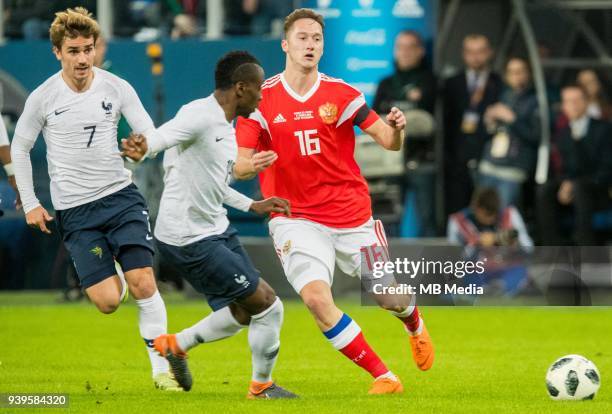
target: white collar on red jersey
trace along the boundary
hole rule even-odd
[[[292,97],[298,101],[302,103],[306,102],[307,100],[311,98],[318,89],[321,81],[321,73],[317,71],[317,79],[315,83],[309,91],[305,95],[301,96],[294,91],[289,85],[285,79],[283,73],[280,74],[280,79],[283,86],[286,92]]]

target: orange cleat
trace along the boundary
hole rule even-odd
[[[155,349],[161,356],[166,357],[170,353],[178,357],[187,358],[187,353],[181,350],[177,342],[175,334],[162,334],[155,339],[153,343]]]
[[[422,319],[421,318],[422,330],[420,334],[409,337],[413,358],[418,368],[423,371],[429,370],[432,366],[434,361],[434,349],[432,341],[427,329]]]
[[[298,396],[287,390],[277,385],[272,381],[264,383],[257,382],[255,381],[251,381],[247,395],[247,399],[291,399],[298,398]]]
[[[187,363],[187,353],[180,349],[176,339],[176,335],[172,334],[162,334],[155,339],[153,343],[155,349],[159,354],[167,359],[169,363],[171,372],[178,383],[185,391],[189,391],[194,383]]]
[[[388,378],[380,378],[375,380],[367,394],[374,395],[390,394],[399,393],[403,393],[404,389],[399,379],[395,380]]]

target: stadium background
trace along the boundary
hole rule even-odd
[[[274,406],[250,405],[243,400],[249,361],[245,333],[229,340],[197,348],[189,355],[197,386],[190,394],[171,396],[154,391],[146,374],[148,369],[135,328],[137,309],[131,302],[109,317],[100,315],[69,286],[74,283],[68,259],[56,231],[50,237],[26,227],[22,212],[12,210],[13,193],[0,171],[0,284],[0,392],[69,392],[72,412],[275,412],[345,412],[359,408],[360,412],[529,413],[612,413],[612,384],[607,378],[612,369],[612,358],[608,352],[610,308],[518,307],[526,303],[494,297],[489,308],[423,307],[438,353],[436,367],[422,376],[410,364],[407,347],[397,350],[406,338],[394,320],[371,308],[360,306],[358,281],[336,276],[334,288],[343,310],[353,315],[405,383],[408,392],[402,398],[372,399],[365,396],[368,379],[343,360],[323,340],[302,304],[287,299],[282,353],[275,374],[283,384],[303,395],[303,400]],[[358,85],[370,102],[378,81],[393,71],[392,49],[396,32],[412,28],[424,36],[427,52],[426,62],[441,80],[462,68],[462,37],[473,32],[486,34],[496,51],[493,68],[500,73],[508,55],[528,56],[535,73],[541,73],[545,87],[570,82],[580,68],[595,67],[605,76],[612,65],[612,5],[609,1],[521,0],[315,0],[305,1],[261,0],[272,20],[285,9],[300,5],[316,7],[326,18],[326,50],[320,70]],[[131,83],[157,125],[171,117],[182,104],[209,94],[213,87],[213,69],[217,58],[232,49],[247,49],[259,58],[268,76],[283,70],[284,57],[279,44],[279,21],[264,28],[222,13],[247,2],[227,0],[184,2],[178,0],[88,1],[0,0],[0,11],[16,7],[43,8],[51,21],[53,10],[83,4],[95,11],[110,38],[107,57],[115,72]],[[394,257],[413,257],[415,248],[447,246],[443,200],[441,102],[436,107],[435,159],[425,169],[408,172],[426,174],[435,193],[436,237],[420,237],[413,198],[397,189],[407,171],[403,158],[385,157],[360,144],[356,154],[372,186],[375,214],[385,221]],[[0,78],[3,89],[2,113],[11,133],[28,93],[59,68],[46,38],[32,41],[10,33],[4,19],[0,18]],[[602,389],[594,401],[576,405],[551,403],[542,384],[547,366],[561,354],[581,353],[594,360],[604,377]],[[263,220],[232,210],[231,219],[261,272],[282,298],[295,297],[281,271]],[[209,310],[198,300],[190,300],[171,283],[164,283],[161,290],[168,306],[170,332],[178,330],[200,319]],[[573,268],[572,284],[587,275],[591,283],[605,289],[599,304],[609,305],[610,282],[609,247],[604,247],[603,258]],[[134,174],[154,213],[161,188],[160,160],[148,162]],[[199,4],[200,22],[191,39],[171,40],[173,21],[183,4]],[[37,194],[47,208],[51,207],[43,139],[39,139],[32,153]],[[612,216],[603,214],[597,224],[608,242]],[[257,196],[257,181],[236,184],[239,190]],[[158,262],[158,277],[176,282],[171,271]],[[530,230],[534,228],[533,199],[524,211]],[[159,14],[151,27],[146,25],[149,8]],[[156,58],[150,44],[161,44],[161,60]],[[153,72],[154,63],[164,63],[161,75]],[[579,294],[572,304],[591,303]]]
[[[582,67],[608,68],[611,37],[609,27],[610,13],[601,2],[480,1],[374,0],[345,1],[331,0],[295,1],[293,6],[316,7],[326,18],[326,51],[320,67],[323,72],[342,78],[361,89],[371,105],[378,81],[393,72],[393,41],[399,30],[412,29],[422,36],[427,50],[425,64],[435,71],[440,81],[461,68],[461,41],[466,34],[477,32],[488,36],[496,52],[492,69],[500,71],[508,55],[529,56],[537,86],[537,72],[546,75],[547,86],[565,83]],[[84,4],[96,11],[109,39],[107,58],[112,64],[112,70],[129,81],[135,88],[157,125],[172,117],[182,104],[207,95],[213,90],[213,65],[222,54],[233,49],[246,49],[257,55],[269,76],[282,70],[284,59],[278,40],[281,20],[274,15],[291,8],[290,2],[261,2],[259,14],[270,14],[271,23],[265,29],[249,27],[249,21],[228,15],[241,2],[201,1],[197,9],[201,14],[197,31],[189,38],[177,40],[170,39],[171,16],[181,11],[171,7],[163,18],[164,6],[181,4],[176,1],[133,1],[41,2],[5,2],[5,8],[47,5],[49,17],[53,8]],[[397,246],[399,255],[404,244],[445,245],[444,232],[445,227],[443,166],[441,102],[439,98],[436,110],[436,130],[432,145],[435,155],[433,162],[425,162],[416,170],[408,170],[401,157],[394,154],[382,155],[366,145],[358,146],[356,155],[371,185],[375,215],[383,220],[392,246]],[[26,228],[21,212],[12,211],[13,192],[3,179],[0,183],[0,208],[6,213],[0,220],[0,289],[32,289],[65,288],[69,263],[56,232],[49,237]],[[59,68],[45,36],[39,40],[11,38],[7,31],[0,49],[0,79],[4,88],[3,112],[10,134],[28,93]],[[292,294],[280,275],[263,220],[254,216],[230,210],[230,217],[266,274],[277,277],[283,293]],[[402,189],[402,180],[409,175],[424,177],[435,194],[435,234],[436,238],[422,238],[413,193]],[[158,159],[135,171],[135,179],[148,200],[154,219],[161,188],[161,170]],[[39,139],[32,153],[37,194],[45,206],[51,207],[43,139]],[[248,194],[258,196],[257,181],[236,183],[236,188]],[[528,196],[523,212],[531,230],[533,226],[533,200]],[[599,227],[606,232],[612,227],[612,215],[604,212],[598,216]],[[159,27],[148,28],[145,17],[147,9],[157,10]],[[151,56],[151,44],[161,45],[162,56]],[[549,57],[534,54],[534,48],[547,48]],[[153,74],[154,63],[163,64],[162,73]],[[338,290],[357,288],[353,283],[344,287],[342,278]],[[161,264],[162,277],[174,278]],[[134,14],[144,19],[134,28]],[[131,21],[125,21],[125,9],[132,12]],[[549,139],[542,130],[542,143]],[[596,7],[605,7],[601,14]]]

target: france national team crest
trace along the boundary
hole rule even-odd
[[[112,116],[112,110],[113,106],[111,101],[106,98],[102,101],[102,108],[105,112],[105,114],[107,117]]]
[[[337,121],[338,117],[338,108],[335,104],[327,102],[319,107],[318,110],[319,115],[325,124],[332,124]]]

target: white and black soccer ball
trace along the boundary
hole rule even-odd
[[[549,368],[546,375],[546,384],[549,396],[555,400],[589,400],[594,398],[600,386],[600,375],[598,370],[594,363],[583,356],[577,355],[566,355],[556,360]]]

